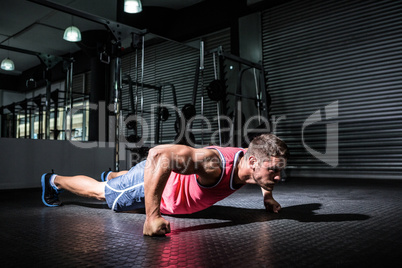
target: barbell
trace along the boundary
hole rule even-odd
[[[170,116],[169,110],[166,107],[162,106],[158,108],[158,115],[161,121],[163,121],[163,122],[168,120]],[[126,120],[130,117],[132,117],[134,116],[133,120],[126,122],[126,126],[128,129],[132,129],[136,128],[136,125],[137,123],[135,119],[135,115],[134,114],[130,114],[126,116],[125,120]]]
[[[194,105],[192,104],[186,104],[182,107],[181,112],[184,118],[185,126],[187,123],[187,121],[196,116],[196,109]],[[179,133],[181,129],[181,118],[177,118],[174,126],[176,133]]]

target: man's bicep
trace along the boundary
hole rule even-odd
[[[163,163],[166,167],[168,169],[177,173],[184,174],[189,174],[193,173],[194,169],[194,163],[195,153],[196,149],[183,145],[160,145],[162,146],[157,146],[150,150],[149,157],[151,161],[156,160]]]
[[[214,150],[201,148],[198,149],[186,146],[181,146],[183,147],[178,147],[175,158],[176,167],[173,171],[177,172],[177,173],[189,175],[190,174],[205,175],[207,169],[211,169],[213,165],[214,166],[220,167],[220,161],[218,160],[214,161],[216,157],[216,154]]]

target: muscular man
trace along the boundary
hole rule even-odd
[[[268,211],[277,212],[281,209],[280,204],[273,199],[272,192],[275,183],[280,180],[280,172],[286,166],[286,162],[289,155],[287,145],[273,134],[263,134],[253,139],[248,149],[228,147],[210,147],[197,149],[182,145],[162,145],[154,147],[150,150],[146,161],[141,162],[128,171],[104,173],[102,177],[106,182],[101,182],[86,176],[78,176],[68,177],[47,173],[42,176],[42,202],[48,206],[60,206],[58,195],[61,190],[67,190],[78,195],[107,201],[109,207],[116,211],[124,211],[145,207],[146,215],[143,231],[144,235],[164,235],[170,232],[170,223],[163,218],[161,214],[190,214],[204,209],[225,198],[246,184],[258,184],[262,189],[265,207]]]

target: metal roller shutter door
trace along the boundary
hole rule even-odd
[[[288,175],[298,177],[332,177],[394,179],[402,178],[402,39],[402,1],[318,1],[293,1],[262,12],[264,64],[267,72],[268,86],[272,99],[271,114],[279,118],[275,132],[290,145],[292,158],[289,163]],[[332,111],[324,110],[332,107]],[[308,126],[309,121],[315,122]],[[329,115],[333,118],[325,119]]]

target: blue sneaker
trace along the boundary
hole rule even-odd
[[[109,170],[102,173],[101,176],[101,180],[102,182],[109,181],[107,179],[108,175],[112,172],[110,168]]]
[[[45,205],[50,207],[61,206],[62,204],[58,197],[59,193],[63,191],[51,186],[50,184],[50,180],[51,176],[55,173],[44,173],[41,178],[42,192],[42,201]]]

